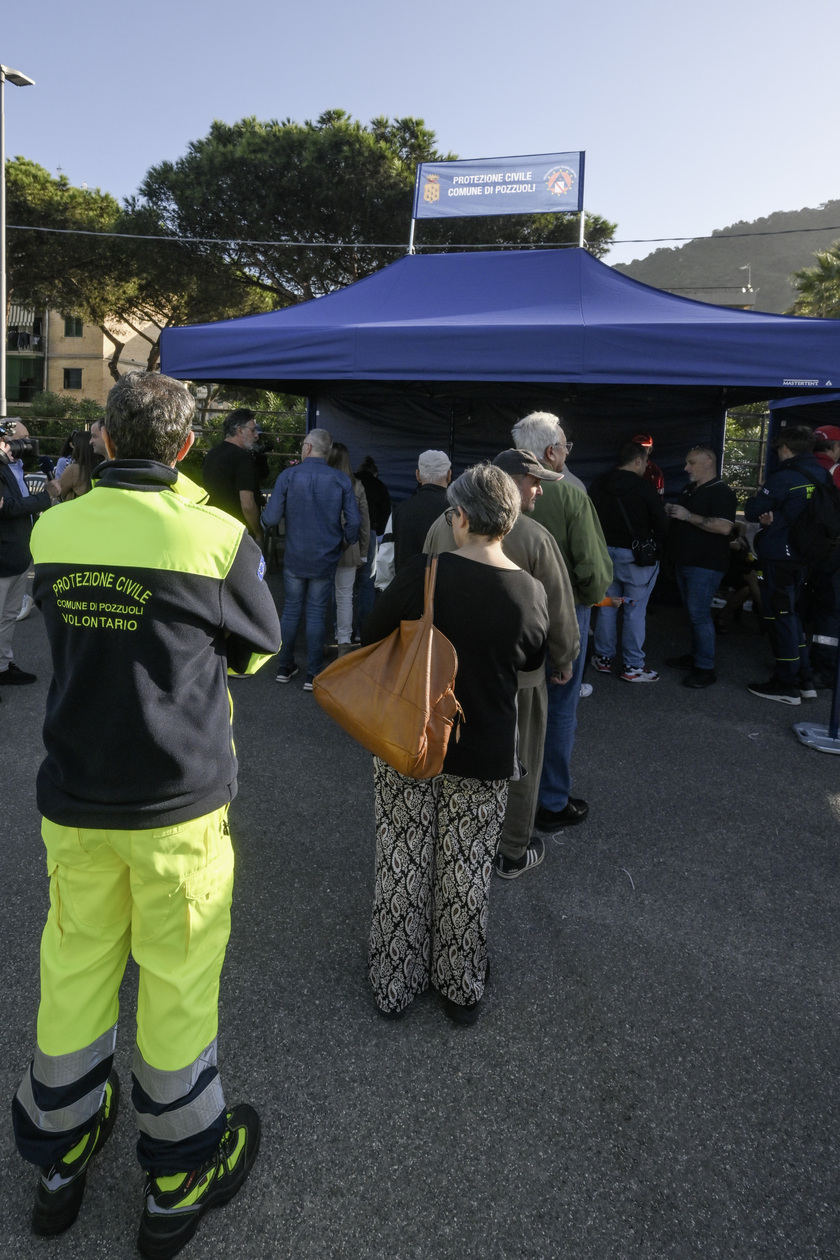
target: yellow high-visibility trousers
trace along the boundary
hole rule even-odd
[[[119,1009],[119,990],[130,949],[138,965],[137,1048],[134,1061],[135,1103],[141,1135],[139,1154],[143,1165],[191,1168],[202,1162],[204,1146],[217,1142],[224,1115],[224,1099],[216,1067],[219,979],[229,935],[234,861],[225,807],[208,815],[166,828],[129,831],[70,828],[44,818],[42,828],[50,880],[50,910],[41,943],[41,991],[35,1056],[14,1101],[15,1127],[20,1152],[34,1162],[48,1164],[97,1113],[111,1061]],[[181,1152],[193,1162],[179,1163]]]
[[[145,1061],[159,1070],[178,1070],[193,1062],[217,1035],[219,978],[229,936],[234,862],[225,807],[209,815],[166,828],[131,831],[75,829],[42,820],[50,882],[50,911],[41,941],[41,996],[37,1033],[38,1045],[47,1055],[65,1055],[90,1044],[117,1022],[119,989],[130,948],[140,971],[136,1041]]]

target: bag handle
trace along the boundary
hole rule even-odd
[[[434,592],[436,580],[438,561],[438,553],[428,553],[426,559],[424,587],[424,606],[423,619],[433,624],[434,608]]]

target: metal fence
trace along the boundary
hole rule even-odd
[[[766,410],[759,412],[734,409],[727,412],[723,461],[721,474],[736,493],[740,506],[760,489],[763,479],[766,460],[770,413]]]

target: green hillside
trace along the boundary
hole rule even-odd
[[[752,287],[756,291],[755,310],[782,313],[790,309],[795,297],[789,278],[792,272],[812,265],[814,252],[840,240],[840,200],[832,200],[819,207],[776,213],[752,222],[740,222],[714,232],[710,239],[698,239],[676,248],[661,248],[646,257],[627,264],[616,264],[616,269],[639,281],[701,301],[713,301],[718,304],[741,305],[740,288],[747,283],[748,272],[739,268],[751,265]]]

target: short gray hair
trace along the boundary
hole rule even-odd
[[[544,459],[545,448],[556,444],[558,440],[558,431],[561,427],[561,422],[558,416],[544,411],[534,411],[521,419],[513,426],[512,433],[515,447],[530,450],[540,461]]]
[[[107,397],[105,426],[118,458],[152,460],[172,466],[190,432],[195,409],[195,399],[181,382],[154,372],[134,372],[124,375],[111,389]]]
[[[333,440],[330,433],[326,429],[320,428],[313,428],[306,435],[304,440],[308,442],[315,453],[319,456],[326,457],[329,453],[333,444]]]
[[[520,490],[513,478],[499,468],[488,462],[483,462],[470,467],[449,486],[446,493],[448,502],[455,507],[459,507],[467,518],[471,533],[496,540],[508,534],[519,515],[521,500]]]

